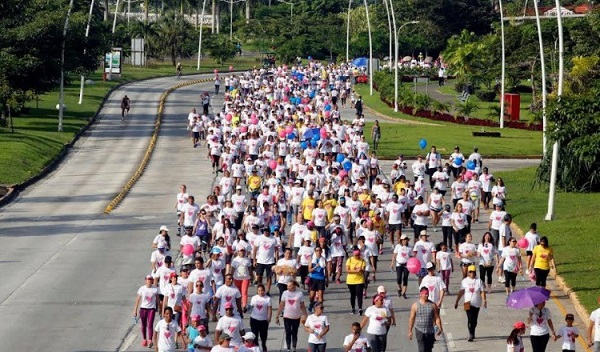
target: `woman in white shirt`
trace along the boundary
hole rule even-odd
[[[286,349],[289,350],[296,350],[298,335],[298,330],[302,319],[306,321],[307,314],[302,291],[298,291],[299,284],[293,280],[288,283],[288,290],[283,293],[280,301],[275,323],[279,326],[279,316],[283,313],[285,331]]]
[[[455,209],[451,216],[451,222],[453,230],[453,236],[455,248],[455,253],[459,253],[459,244],[464,242],[465,237],[467,233],[467,220],[465,215],[462,210],[462,204],[456,204]]]
[[[505,282],[506,295],[514,291],[516,284],[516,278],[519,271],[522,270],[522,264],[520,250],[517,246],[517,240],[511,237],[508,242],[509,246],[503,249],[500,261],[498,264],[498,275],[500,275],[503,269],[504,272]]]
[[[329,322],[327,316],[323,314],[324,307],[322,302],[320,302],[315,304],[314,309],[314,313],[308,316],[304,325],[304,330],[309,334],[308,341],[308,350],[312,352],[325,352],[327,344],[326,338],[325,336],[329,330]]]
[[[373,298],[373,305],[368,308],[364,313],[364,317],[361,323],[361,330],[368,324],[367,333],[369,334],[371,349],[374,352],[385,352],[387,345],[387,330],[391,323],[391,313],[389,309],[384,306],[384,296],[379,294]]]
[[[268,330],[272,315],[272,304],[271,297],[266,295],[265,287],[261,283],[257,287],[258,294],[252,297],[250,304],[252,308],[250,319],[250,327],[255,336],[257,337],[256,342],[260,339],[262,345],[263,351],[267,351],[266,343],[268,338]]]
[[[490,232],[485,232],[480,243],[479,244],[477,250],[477,254],[479,258],[479,262],[480,278],[484,283],[486,287],[487,292],[490,293],[492,285],[492,279],[493,269],[498,256],[497,251],[493,244],[493,238]]]
[[[533,352],[542,352],[546,351],[547,344],[550,338],[550,331],[553,339],[557,336],[553,325],[551,313],[549,309],[545,307],[545,301],[538,304],[534,307],[530,309],[527,323],[530,324],[530,336]]]
[[[458,253],[457,257],[461,258],[461,267],[463,275],[463,278],[467,277],[467,268],[472,265],[474,265],[474,261],[477,256],[477,249],[476,245],[472,243],[472,236],[469,232],[465,236],[465,242],[460,244]]]
[[[527,326],[522,321],[518,321],[513,325],[513,329],[507,339],[507,352],[524,352],[525,350],[524,345],[522,340],[522,336],[525,332]]]

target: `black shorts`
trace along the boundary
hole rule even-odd
[[[274,264],[262,264],[258,263],[256,267],[256,274],[259,276],[265,276],[270,277],[272,274],[272,268]]]
[[[532,256],[532,251],[528,251],[530,250],[526,251],[526,255],[528,256]]]
[[[200,136],[200,132],[193,132],[193,138],[198,139]]]
[[[388,227],[389,231],[392,232],[398,231],[401,232],[402,228],[402,224],[389,224]]]
[[[325,289],[325,280],[320,280],[311,278],[310,283],[310,290],[313,291],[324,291]]]

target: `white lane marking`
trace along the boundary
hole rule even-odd
[[[125,351],[128,350],[136,339],[137,338],[137,334],[132,331],[126,338],[123,344],[119,350],[119,352]]]
[[[447,343],[450,348],[455,349],[456,349],[456,346],[453,340],[453,336],[452,333],[446,333]]]

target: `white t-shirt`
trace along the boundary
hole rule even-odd
[[[191,303],[191,309],[190,316],[198,315],[203,319],[207,318],[206,303],[211,302],[211,298],[207,294],[201,293],[199,294],[194,292],[190,295],[188,299]]]
[[[277,241],[275,237],[269,236],[261,235],[254,241],[254,245],[258,248],[256,256],[257,263],[262,264],[274,264],[276,260],[275,255],[277,247]]]
[[[309,246],[303,245],[305,246],[300,247],[299,252],[298,250],[298,255],[300,258],[300,265],[304,266],[308,266],[309,263],[314,253],[314,248]]]
[[[282,258],[277,261],[277,266],[285,266],[293,268],[297,268],[297,263],[296,259],[288,259]],[[278,273],[277,278],[277,282],[281,284],[286,284],[295,277],[288,275],[279,275]]]
[[[148,287],[144,285],[139,288],[137,294],[141,299],[140,308],[147,309],[156,309],[156,300],[158,292],[158,287]]]
[[[290,232],[294,234],[294,238],[293,245],[294,248],[298,248],[302,246],[302,244],[304,236],[304,232],[305,232],[307,228],[305,224],[302,224],[296,223],[292,225]]]
[[[451,270],[452,268],[452,258],[451,253],[442,251],[436,253],[436,261],[439,261],[439,270]]]
[[[224,285],[219,287],[215,293],[214,297],[220,300],[219,309],[219,313],[221,316],[225,316],[225,303],[232,303],[233,307],[234,315],[238,314],[237,309],[236,299],[241,298],[241,294],[239,290],[234,285],[230,286]]]
[[[490,228],[498,231],[503,222],[503,219],[507,212],[503,211],[494,211],[496,210],[492,211],[490,215],[491,224]]]
[[[370,343],[368,338],[362,335],[359,336],[359,337],[354,343],[349,351],[350,352],[366,352],[367,348],[371,348]],[[351,342],[352,342],[354,338],[354,334],[350,334],[345,337],[343,344],[345,346],[349,346]]]
[[[451,220],[454,220],[454,226],[460,230],[461,230],[467,226],[467,219],[465,214],[463,213],[453,212],[451,216]]]
[[[256,295],[251,298],[250,306],[252,306],[251,318],[257,320],[264,321],[268,320],[268,307],[272,307],[272,302],[271,297],[266,295],[262,297],[260,295]]]
[[[600,308],[595,310],[590,314],[590,321],[594,323],[594,328],[595,326],[594,333],[594,341],[596,342],[600,342]]]
[[[528,247],[524,250],[529,251],[533,251],[534,247],[538,244],[540,237],[537,233],[533,233],[530,231],[529,231],[525,234],[525,238],[526,238],[528,242]]]
[[[197,345],[203,347],[213,347],[213,343],[212,338],[208,335],[204,337],[198,336],[194,339],[193,344],[195,346]],[[195,347],[194,352],[206,352],[206,350],[196,348]]]
[[[579,335],[579,330],[575,327],[562,326],[559,330],[557,335],[562,336],[562,349],[565,350],[570,350],[575,351],[576,347],[576,335]]]
[[[285,302],[283,316],[290,319],[298,319],[302,316],[301,303],[303,300],[303,294],[301,291],[297,290],[293,292],[287,290],[282,293],[281,300]]]
[[[427,204],[423,203],[415,206],[412,213],[413,213],[414,224],[416,225],[423,226],[427,226],[427,221],[428,215],[417,215],[417,211],[425,212],[429,210],[429,208]]]
[[[396,254],[396,266],[400,266],[401,264],[405,264],[409,261],[408,260],[412,255],[413,250],[411,246],[403,246],[399,244],[397,244],[394,248],[393,253]]]
[[[473,262],[475,257],[476,257],[477,248],[475,244],[471,243],[464,242],[459,245],[459,252],[461,256],[461,262],[465,264],[468,264]],[[467,256],[469,258],[464,258],[463,256]]]
[[[326,344],[326,335],[319,339],[318,336],[325,328],[329,326],[329,322],[327,316],[325,315],[316,316],[315,314],[310,314],[307,318],[304,326],[313,329],[314,333],[309,334],[308,343],[317,344]]]
[[[424,242],[426,241],[419,240],[414,244],[413,252],[415,257],[420,260],[422,268],[425,268],[427,262],[431,262],[433,252],[435,252],[435,246],[431,241]]]
[[[331,244],[330,249],[330,253],[331,257],[341,257],[345,256],[344,246],[346,241],[345,240],[345,236],[341,235],[336,234],[338,233],[333,233],[331,236],[330,241]]]
[[[239,280],[250,279],[250,274],[249,269],[251,265],[251,260],[247,257],[240,257],[238,256],[231,260],[231,266],[233,269],[233,276],[234,280]]]
[[[202,280],[203,286],[203,293],[208,293],[212,294],[212,288],[211,284],[214,280],[210,269],[205,268],[201,270],[195,269],[190,272],[189,278],[191,282],[195,283]]]
[[[492,243],[488,243],[482,244],[480,243],[477,250],[479,254],[479,265],[488,266],[493,266],[496,252],[496,250]]]
[[[518,266],[518,259],[520,255],[520,249],[516,247],[512,248],[513,247],[505,247],[502,252],[502,257],[504,258],[503,269],[504,271],[513,272],[517,273],[519,269]]]
[[[403,208],[401,204],[391,202],[386,206],[385,210],[388,215],[388,223],[392,225],[402,224],[402,214]]]
[[[182,330],[174,319],[169,324],[163,319],[158,322],[154,330],[157,334],[157,343],[158,351],[163,352],[170,352],[175,351],[176,347],[176,338],[178,333]]]
[[[464,291],[464,302],[470,302],[472,306],[477,307],[481,307],[482,300],[481,295],[482,290],[483,292],[483,285],[481,280],[477,277],[473,278],[465,277],[461,283],[461,287]]]
[[[370,250],[373,256],[378,256],[379,254],[377,241],[380,237],[378,231],[374,230],[364,230],[361,235],[365,237],[365,244]]]
[[[246,329],[243,320],[238,316],[229,317],[224,315],[218,320],[215,329],[226,333],[232,337],[230,345],[237,347],[242,343],[240,331]]]
[[[386,323],[388,322],[388,317],[391,317],[391,313],[388,309],[384,307],[378,308],[375,306],[371,306],[366,309],[363,315],[369,318],[369,322],[367,330],[367,334],[378,335],[383,335],[387,333]]]
[[[177,210],[180,211],[181,211],[184,204],[187,204],[188,199],[189,195],[186,193],[181,193],[181,192],[177,194]]]
[[[429,300],[437,304],[440,298],[442,290],[446,290],[446,286],[441,277],[439,276],[434,276],[428,275],[423,278],[421,283],[420,288],[427,287],[429,291]]]
[[[314,221],[316,227],[324,227],[327,223],[327,210],[326,210],[322,208],[317,208],[313,209],[312,214]]]
[[[542,308],[541,313],[538,308],[535,307],[530,309],[530,314],[532,314],[532,319],[530,329],[530,335],[535,336],[539,336],[544,335],[549,333],[550,331],[548,324],[548,320],[552,319],[551,311],[547,308]]]
[[[184,218],[183,225],[183,226],[187,227],[188,226],[194,226],[195,223],[197,218],[197,215],[200,209],[198,205],[194,203],[195,204],[191,204],[187,203],[182,206],[181,210],[184,215],[183,220]]]

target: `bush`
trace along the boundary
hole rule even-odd
[[[491,90],[477,90],[475,94],[478,98],[485,102],[493,102],[496,98],[497,95],[495,91]]]

